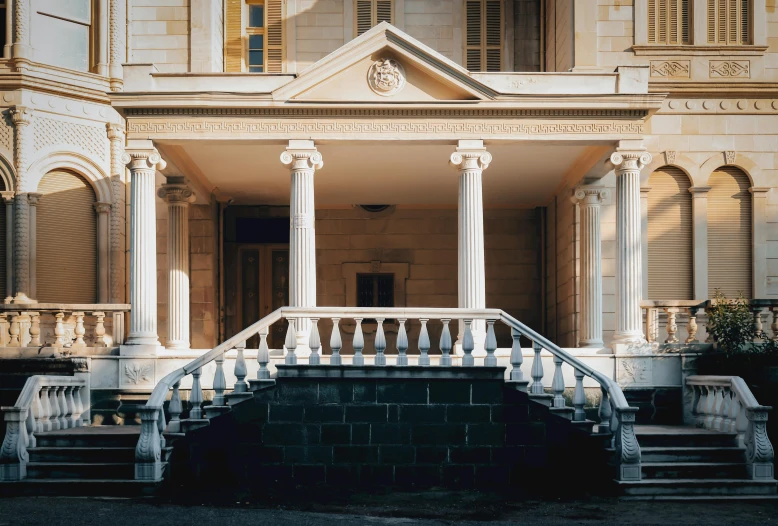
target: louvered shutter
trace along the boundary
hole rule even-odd
[[[744,45],[750,43],[751,11],[751,0],[708,0],[707,5],[708,42],[726,45]]]
[[[689,0],[648,0],[648,39],[651,44],[691,44],[689,26]]]
[[[710,190],[708,194],[708,269],[709,297],[713,297],[716,289],[720,289],[729,298],[736,298],[742,293],[745,298],[752,298],[752,197],[750,193],[748,177],[736,167],[723,167],[713,172],[709,180]]]
[[[648,196],[648,300],[679,300],[694,299],[693,284],[693,240],[692,197],[689,191],[690,181],[684,172],[674,167],[663,167],[652,173],[649,182],[650,190]]]
[[[280,73],[283,69],[284,36],[283,25],[283,0],[266,0],[266,46],[267,52],[266,71],[272,73]]]
[[[356,27],[358,36],[366,32],[371,28],[381,22],[393,23],[394,18],[393,8],[393,0],[356,0]]]
[[[502,70],[502,29],[503,23],[502,0],[466,0],[465,11],[465,29],[466,33],[465,60],[467,69],[471,71],[477,71],[498,72]]]
[[[58,171],[45,174],[40,183],[38,189],[42,196],[37,207],[37,301],[49,303],[95,303],[97,299],[97,256],[96,213],[94,209],[95,195],[90,185],[78,176],[68,172]]]
[[[243,56],[243,41],[242,34],[243,30],[242,9],[244,0],[226,0],[225,27],[225,71],[230,72],[238,72],[242,71]]]
[[[393,23],[393,2],[390,0],[376,0],[375,5],[376,20],[375,25],[382,22]]]
[[[466,66],[469,71],[483,71],[481,56],[482,29],[481,0],[466,0]]]

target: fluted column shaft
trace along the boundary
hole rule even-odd
[[[194,197],[193,192],[185,184],[164,184],[157,194],[168,203],[168,243],[167,247],[168,261],[168,339],[166,347],[172,349],[188,349],[190,345],[190,285],[189,274],[190,270],[189,243],[189,206]],[[175,178],[168,178],[169,182]]]
[[[323,166],[322,156],[315,148],[313,141],[299,140],[291,140],[285,152],[281,153],[281,162],[291,168],[290,227],[290,255],[289,290],[290,306],[309,307],[316,307],[315,207],[314,202],[314,172]],[[310,319],[298,320],[296,327],[298,343],[296,353],[299,357],[311,352],[308,348],[308,336],[310,329]]]
[[[617,218],[616,225],[617,247],[617,287],[616,330],[614,336],[614,343],[627,344],[643,344],[645,340],[642,329],[642,320],[640,304],[642,293],[641,217],[640,198],[640,172],[643,167],[651,162],[651,155],[644,151],[618,151],[611,155],[611,161],[615,166],[617,181]]]
[[[15,127],[15,151],[16,185],[17,192],[14,201],[14,288],[15,294],[14,303],[30,303],[35,301],[31,299],[30,278],[30,205],[27,193],[27,168],[29,164],[29,155],[33,147],[33,141],[31,124],[33,117],[32,110],[25,107],[18,106],[12,110],[12,117]]]
[[[459,171],[458,224],[458,306],[462,308],[481,309],[485,308],[485,276],[482,174],[493,158],[484,148],[482,141],[460,141],[456,151],[450,155],[450,164]],[[484,343],[486,332],[484,320],[474,320],[472,327],[475,348],[473,352],[473,356],[485,356]],[[460,343],[464,329],[460,321]]]
[[[607,191],[600,188],[577,188],[574,195],[574,202],[579,203],[580,219],[581,243],[581,310],[578,347],[603,347],[602,330],[602,265],[600,221],[600,209],[602,200],[607,196]]]
[[[126,152],[123,157],[124,163],[129,165],[131,173],[130,240],[130,302],[131,306],[129,335],[126,342],[126,346],[139,345],[158,346],[157,323],[157,288],[156,243],[155,180],[156,168],[163,169],[166,164],[155,150],[132,150]]]

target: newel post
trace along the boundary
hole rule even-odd
[[[616,414],[619,428],[615,430],[615,439],[614,443],[617,455],[617,460],[619,468],[618,478],[622,481],[640,481],[642,476],[641,461],[641,451],[635,433],[634,426],[638,408],[632,407],[625,408],[616,408]]]
[[[2,409],[5,414],[6,434],[0,449],[0,481],[18,481],[26,478],[26,465],[29,460],[27,449],[27,431],[26,427],[27,409],[11,407],[3,407]]]
[[[140,435],[135,452],[135,480],[141,480],[156,481],[162,479],[162,470],[159,426],[158,417],[162,407],[146,406],[140,407],[141,428]]]
[[[768,437],[766,428],[768,412],[771,408],[766,406],[759,406],[754,408],[746,409],[746,414],[748,421],[748,425],[745,438],[747,467],[749,478],[753,480],[772,480],[774,476],[774,449]]]

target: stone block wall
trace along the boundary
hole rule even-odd
[[[188,72],[190,65],[190,0],[134,0],[131,4],[129,16],[130,63],[153,63],[161,72]]]
[[[463,16],[456,13],[457,9],[462,9],[461,3],[450,0],[405,0],[405,30],[408,34],[434,49],[448,58],[462,64],[463,56],[455,50],[454,41],[454,32],[459,31],[461,41],[462,27],[455,27],[455,21],[459,22]]]
[[[298,0],[294,23],[296,30],[296,49],[297,71],[299,72],[344,45],[344,2],[336,0]]]

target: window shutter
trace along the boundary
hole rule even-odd
[[[690,44],[689,19],[689,0],[649,0],[648,7],[648,38],[650,43],[657,44]]]
[[[657,28],[657,3],[661,0],[648,0],[648,41],[651,43],[658,43]]]
[[[663,167],[652,173],[649,180],[648,211],[648,298],[652,300],[681,300],[694,299],[693,284],[693,240],[692,197],[689,191],[691,181],[681,169],[667,166]]]
[[[376,0],[376,20],[375,25],[384,21],[389,23],[393,23],[393,2],[390,0]]]
[[[466,35],[466,52],[465,61],[467,69],[471,71],[481,71],[498,72],[502,70],[501,59],[502,55],[502,0],[466,0],[465,11],[466,21],[465,25]]]
[[[37,298],[39,302],[54,303],[95,303],[97,299],[97,236],[96,213],[94,209],[95,195],[90,185],[78,176],[68,172],[57,171],[46,174],[40,182],[38,189],[42,196],[37,206]]]
[[[357,0],[356,5],[356,24],[358,36],[366,32],[371,28],[381,22],[393,23],[393,0]]]
[[[265,6],[266,14],[266,47],[267,51],[266,72],[275,73],[279,73],[283,71],[284,48],[283,13],[283,0],[266,0]]]
[[[481,59],[482,24],[481,13],[481,0],[466,0],[466,31],[467,35],[466,42],[466,66],[469,71],[483,71]]]
[[[750,13],[751,0],[708,0],[707,22],[708,26],[708,42],[726,45],[744,45],[750,43]]]
[[[485,53],[486,71],[491,72],[497,72],[501,71],[502,20],[502,0],[486,0],[485,5],[486,10]]]
[[[713,297],[718,287],[728,298],[737,298],[741,292],[745,298],[752,298],[752,202],[748,177],[738,168],[726,166],[718,169],[710,176],[709,183],[711,189],[708,193],[708,297]]]
[[[242,33],[243,29],[242,10],[243,0],[226,0],[225,27],[225,49],[224,53],[225,57],[224,63],[226,72],[238,72],[242,71],[243,53],[243,44]]]

